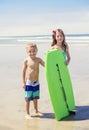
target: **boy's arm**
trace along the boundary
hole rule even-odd
[[[26,59],[23,63],[22,70],[22,87],[25,88],[26,84],[25,78],[26,76],[26,72],[27,66],[27,62]]]
[[[44,67],[45,66],[45,62],[40,58],[40,64]]]

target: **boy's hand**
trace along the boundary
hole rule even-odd
[[[26,84],[24,82],[22,85],[22,89],[23,87],[25,90]]]

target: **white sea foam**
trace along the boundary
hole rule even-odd
[[[35,42],[39,43],[43,42],[41,43],[45,42],[49,43],[52,42],[52,36],[50,35],[35,35],[33,36],[11,36],[3,37],[5,36],[1,37],[0,38],[0,43],[9,43],[7,42],[12,43],[21,43],[19,44],[23,43],[30,42]],[[80,44],[84,43],[87,43],[88,45],[89,41],[89,35],[70,35],[65,37],[67,42],[70,43],[82,43]]]

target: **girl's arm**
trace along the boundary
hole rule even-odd
[[[70,55],[68,45],[67,45],[66,49],[66,53],[67,59],[65,63],[67,66],[69,64],[70,60]]]

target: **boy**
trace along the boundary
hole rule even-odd
[[[40,88],[39,83],[39,65],[42,64],[40,65],[44,66],[44,62],[41,58],[37,57],[36,57],[38,49],[37,48],[36,44],[30,43],[31,44],[27,44],[26,49],[26,51],[28,55],[28,57],[24,60],[22,70],[22,86],[25,90],[25,94],[26,108],[26,114],[25,118],[29,119],[31,118],[29,110],[30,105],[30,101],[32,100],[34,105],[35,113],[35,114],[39,116],[43,114],[38,111],[38,106],[39,92]]]

